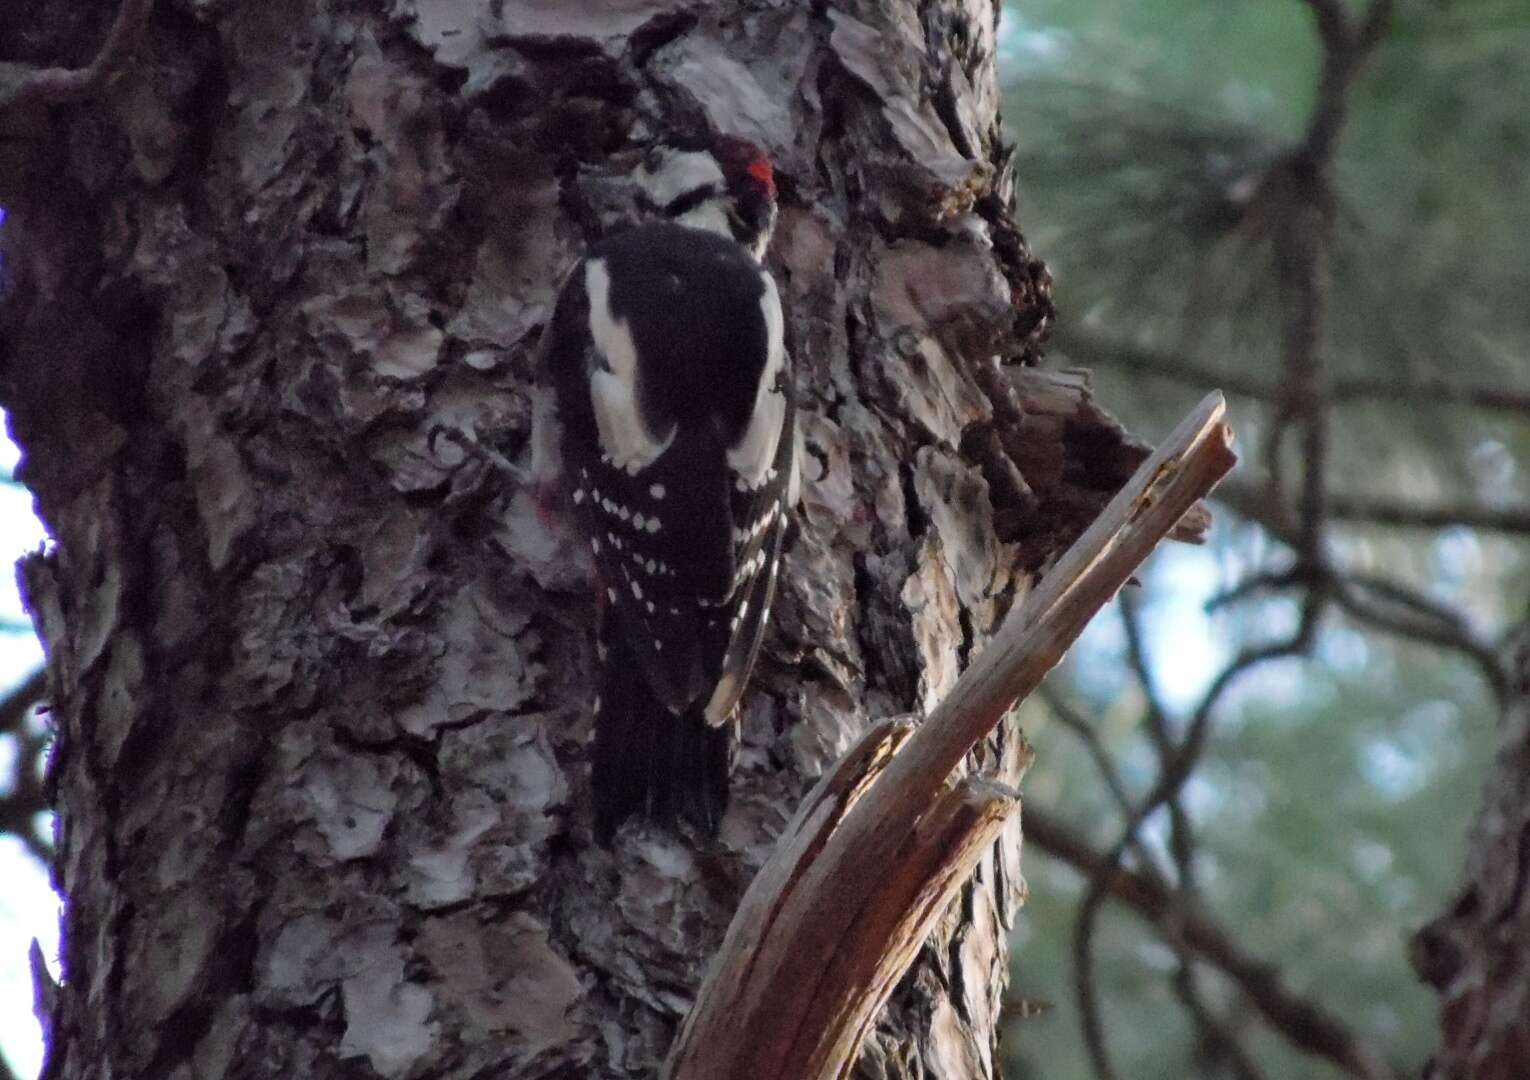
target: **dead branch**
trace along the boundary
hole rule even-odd
[[[948,787],[950,775],[970,750],[1053,668],[1100,607],[1110,599],[1193,504],[1214,486],[1235,462],[1221,394],[1212,394],[1178,426],[1007,620],[938,708],[917,728],[884,723],[871,731],[808,796],[751,885],[678,1038],[665,1074],[676,1080],[746,1076],[774,1080],[846,1076],[870,1025],[932,925],[1019,802],[1013,793],[971,776]]]
[[[81,99],[95,92],[121,65],[131,54],[147,22],[154,0],[121,0],[115,19],[97,55],[87,67],[78,69],[10,64],[0,65],[0,114],[12,109],[20,110],[38,106],[61,104]]]

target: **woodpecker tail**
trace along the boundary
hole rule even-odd
[[[655,697],[639,662],[625,643],[625,636],[610,618],[603,639],[607,646],[600,696],[595,715],[595,738],[592,761],[592,797],[597,838],[606,844],[624,818],[637,813],[665,823],[684,817],[709,834],[714,834],[727,807],[730,748],[735,725],[733,720],[715,728],[703,720],[704,699],[681,716],[673,713]]]

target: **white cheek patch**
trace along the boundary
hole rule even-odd
[[[671,445],[675,435],[675,425],[660,439],[650,432],[642,417],[639,396],[636,347],[627,324],[613,315],[610,308],[610,277],[602,260],[592,259],[586,263],[586,288],[589,304],[592,339],[608,370],[595,370],[591,376],[591,400],[602,450],[615,466],[634,474],[649,465]]]
[[[743,483],[752,488],[762,485],[775,458],[783,427],[786,403],[785,395],[774,387],[785,365],[784,322],[776,286],[767,272],[761,274],[764,287],[760,301],[767,336],[767,354],[749,423],[740,437],[727,451],[727,462]]]
[[[640,185],[658,207],[663,208],[679,196],[710,185],[721,191],[725,189],[724,176],[716,160],[709,154],[699,151],[671,152],[656,171],[639,170],[636,177]]]

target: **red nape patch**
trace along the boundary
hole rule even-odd
[[[772,166],[768,160],[762,155],[754,158],[750,163],[747,170],[749,176],[750,176],[773,194],[775,189]]]
[[[713,150],[731,183],[738,183],[746,177],[773,199],[776,194],[773,169],[768,157],[760,147],[751,141],[736,136],[722,135],[715,140]]]

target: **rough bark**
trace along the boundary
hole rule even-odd
[[[1420,931],[1413,941],[1412,960],[1419,975],[1440,994],[1440,1046],[1425,1070],[1426,1080],[1512,1080],[1524,1076],[1530,1057],[1530,909],[1526,886],[1530,876],[1530,624],[1524,625],[1504,652],[1510,677],[1500,726],[1498,751],[1484,789],[1483,805],[1471,836],[1460,891],[1449,909]]]
[[[1005,379],[997,361],[1031,362],[1050,313],[1047,281],[1010,219],[1013,180],[997,133],[993,6],[988,0],[694,7],[664,0],[160,1],[132,59],[93,101],[0,116],[6,291],[0,309],[0,392],[56,549],[23,564],[24,585],[49,653],[59,883],[66,892],[62,987],[40,986],[51,1077],[644,1076],[658,1063],[741,894],[802,792],[872,721],[937,701],[1040,565],[1080,530],[1143,454],[1067,385]],[[808,484],[771,637],[745,712],[732,809],[715,844],[635,823],[606,851],[591,843],[586,755],[594,615],[581,554],[494,462],[526,450],[530,354],[562,266],[628,213],[630,152],[661,133],[706,121],[770,148],[785,198],[774,252],[804,404]],[[883,1015],[860,1068],[869,1077],[991,1077],[1008,928],[1023,890],[1013,829],[980,864]],[[109,1],[33,2],[0,8],[0,60],[73,68],[90,62],[115,12]],[[1012,731],[987,745],[973,765],[1013,779],[1023,744]]]

